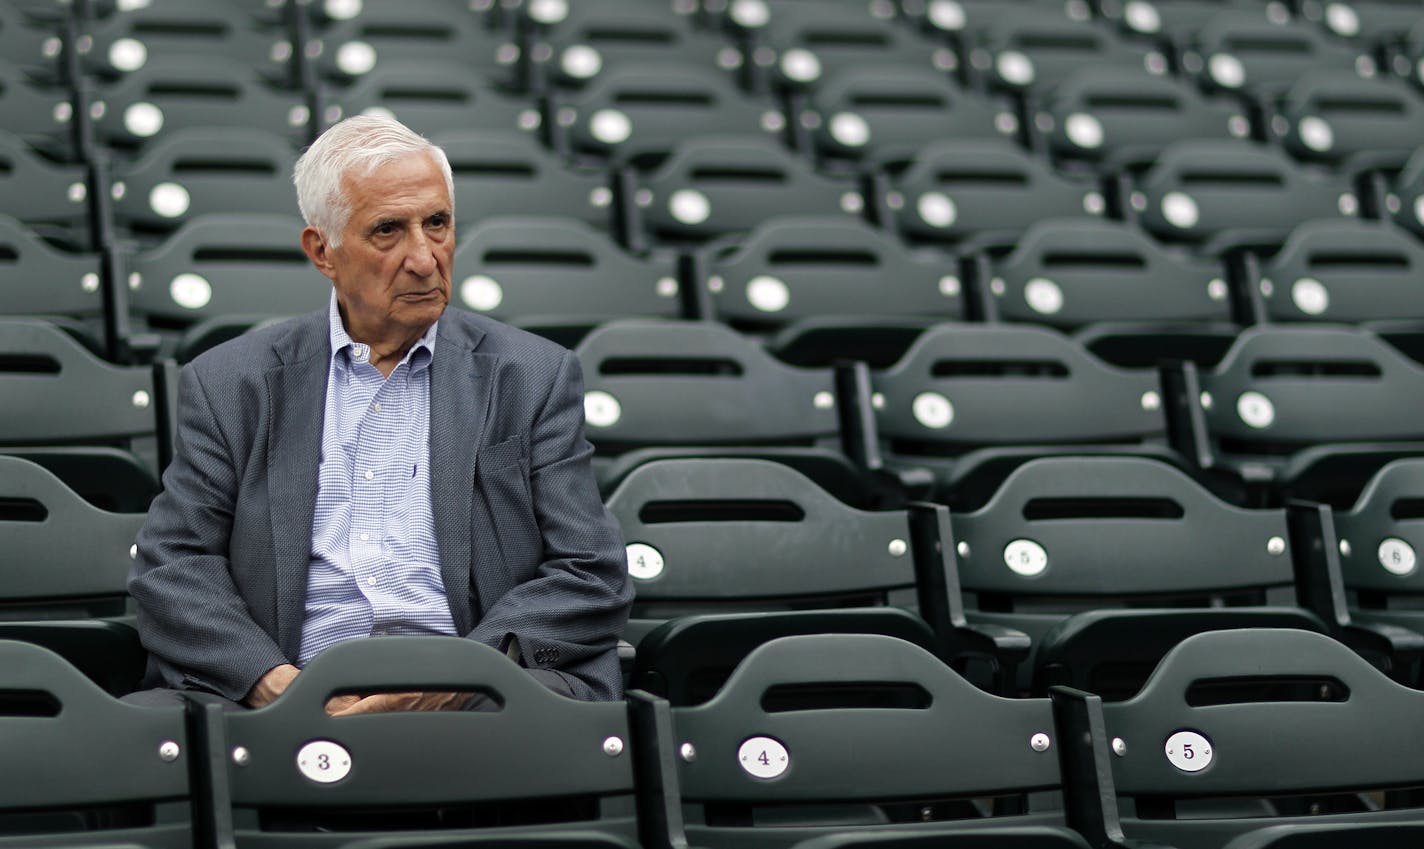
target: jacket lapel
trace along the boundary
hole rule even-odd
[[[330,358],[325,315],[273,345],[283,363],[266,374],[272,408],[268,441],[268,498],[270,507],[275,587],[277,643],[287,657],[294,660],[299,654],[311,551],[311,535],[316,499],[326,387]]]
[[[457,634],[467,634],[475,625],[473,609],[480,603],[477,590],[472,584],[472,558],[471,521],[475,460],[488,417],[493,381],[493,357],[475,352],[484,331],[447,315],[440,321],[435,352],[431,365],[430,448],[432,505],[443,578]]]

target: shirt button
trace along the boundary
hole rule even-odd
[[[374,410],[378,413],[382,411],[382,405],[379,401],[374,404]]]
[[[369,541],[369,533],[360,533],[360,540],[364,542],[365,541]]]
[[[368,585],[372,586],[376,586],[379,580],[374,576],[370,576],[367,580]]]
[[[374,474],[372,470],[367,470],[364,474],[365,479],[368,481],[373,480]]]

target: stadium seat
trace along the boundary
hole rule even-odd
[[[975,71],[984,75],[991,89],[1018,94],[1038,94],[1071,72],[1089,63],[1136,69],[1158,75],[1167,74],[1169,67],[1167,57],[1153,47],[1118,39],[1111,30],[1086,21],[1039,16],[1007,16],[980,32],[969,56]]]
[[[718,69],[693,67],[675,63],[623,65],[602,74],[580,92],[560,99],[556,114],[560,123],[566,127],[572,151],[581,155],[622,164],[666,157],[681,140],[714,134],[760,138],[784,132],[786,118],[769,102],[762,102],[742,94]]]
[[[17,136],[0,130],[0,215],[12,216],[33,227],[44,227],[54,230],[56,235],[87,244],[88,240],[82,238],[88,224],[88,175],[82,166],[55,163],[43,157]]]
[[[1082,847],[1088,845],[1063,825],[1062,813],[1024,800],[1024,794],[1058,789],[1061,781],[1051,707],[1046,699],[1001,699],[978,690],[922,648],[894,637],[864,634],[831,634],[779,638],[751,652],[713,700],[695,706],[673,707],[636,691],[629,695],[640,726],[656,728],[655,749],[644,749],[650,772],[674,811],[680,802],[687,844],[709,847],[871,846]],[[679,845],[655,834],[652,845]]]
[[[0,315],[72,318],[95,339],[102,335],[100,326],[104,308],[99,258],[96,254],[63,252],[41,239],[29,228],[12,218],[0,214]],[[11,182],[0,177],[0,184]]]
[[[0,455],[0,546],[7,552],[0,591],[0,639],[18,639],[43,645],[58,652],[106,690],[117,697],[136,688],[148,658],[140,644],[126,590],[134,540],[144,520],[144,513],[113,513],[90,505],[42,466],[21,457]]]
[[[257,130],[197,127],[165,135],[149,146],[139,160],[117,166],[113,175],[113,212],[117,224],[146,235],[170,233],[180,225],[199,216],[222,213],[268,213],[294,216],[299,214],[291,182],[296,153],[288,140]]]
[[[6,3],[0,3],[0,56],[26,70],[36,72],[44,76],[56,76],[61,64],[60,59],[62,50],[61,27],[54,22],[37,20],[26,14],[22,7]]]
[[[1347,2],[1326,3],[1319,0],[1304,0],[1299,4],[1301,17],[1322,25],[1333,35],[1352,42],[1365,49],[1394,47],[1402,43],[1406,38],[1410,29],[1419,21],[1418,11],[1408,5],[1385,0],[1351,0]]]
[[[312,661],[279,700],[260,710],[233,711],[199,697],[196,711],[209,779],[204,801],[215,811],[207,845],[263,847],[432,846],[532,846],[577,849],[634,849],[638,844],[632,761],[641,743],[631,737],[626,706],[618,702],[586,702],[557,696],[500,653],[482,644],[456,638],[408,637],[359,639],[334,646]],[[322,708],[333,694],[401,691],[407,689],[470,692],[485,696],[489,710],[393,713],[332,718]]]
[[[823,160],[856,162],[863,170],[868,164],[910,158],[923,146],[946,138],[1011,140],[1019,128],[1014,109],[967,91],[933,69],[913,67],[871,67],[848,67],[830,76],[807,97],[801,120],[810,124],[810,143]]]
[[[758,227],[746,239],[713,251],[705,264],[716,316],[744,330],[772,330],[803,319],[829,316],[846,319],[888,317],[931,319],[957,319],[965,316],[965,300],[955,257],[936,252],[912,251],[888,235],[854,219],[807,216],[772,219]]]
[[[1387,679],[1341,644],[1321,635],[1295,629],[1245,629],[1201,634],[1184,641],[1162,661],[1140,693],[1129,701],[1101,705],[1098,723],[1066,723],[1065,735],[1087,732],[1104,756],[1103,771],[1068,789],[1094,797],[1115,792],[1121,809],[1121,827],[1127,837],[1191,849],[1259,844],[1243,837],[1242,844],[1227,841],[1270,826],[1275,837],[1292,826],[1306,831],[1324,826],[1420,822],[1419,809],[1400,806],[1400,797],[1376,791],[1420,785],[1416,738],[1398,732],[1412,725],[1424,695]],[[1400,846],[1413,832],[1401,831],[1402,843],[1377,833],[1378,842],[1355,842],[1347,829],[1344,842],[1329,845]],[[1083,700],[1082,696],[1059,690],[1054,698]]]
[[[466,231],[492,217],[538,215],[576,218],[606,232],[614,232],[613,193],[609,176],[602,171],[578,170],[564,165],[560,159],[527,137],[514,132],[458,131],[435,134],[432,139],[444,149],[453,171],[458,230]]]
[[[487,218],[462,232],[454,263],[456,273],[454,298],[459,306],[525,327],[586,328],[613,319],[637,317],[675,319],[684,315],[675,256],[636,257],[622,250],[607,236],[580,222],[551,216],[546,218],[510,216]]]
[[[1293,230],[1278,254],[1261,263],[1258,285],[1269,319],[1280,322],[1319,321],[1350,323],[1384,322],[1393,319],[1424,316],[1424,287],[1419,286],[1420,274],[1424,267],[1424,245],[1407,233],[1381,222],[1328,219],[1305,222]]]
[[[1228,323],[1234,318],[1226,271],[1223,264],[1167,250],[1134,226],[1109,220],[1062,219],[1039,222],[1029,228],[1006,257],[990,259],[987,269],[998,315],[1005,320],[1035,322],[1068,330],[1101,322]]]
[[[301,93],[274,89],[254,70],[231,59],[214,56],[201,58],[153,57],[143,66],[96,92],[94,131],[101,142],[130,153],[162,135],[191,127],[237,127],[257,129],[281,136],[296,144],[306,143],[310,113]]]
[[[349,115],[364,114],[392,115],[423,135],[469,130],[516,131],[532,132],[540,127],[540,114],[532,103],[504,93],[488,85],[479,77],[455,62],[430,60],[416,62],[412,60],[382,65],[363,75],[347,88],[324,90],[326,104],[321,116],[327,126]]]
[[[1424,153],[1417,151],[1407,161],[1403,168],[1388,185],[1385,201],[1385,212],[1395,223],[1424,238]]]
[[[7,778],[0,799],[0,847],[81,847],[142,846],[157,849],[186,849],[195,845],[193,789],[189,774],[206,753],[188,744],[182,707],[151,708],[120,703],[90,682],[60,657],[38,646],[0,640],[0,685],[6,696],[0,709],[0,745],[7,753]]]
[[[1226,9],[1203,24],[1183,53],[1182,65],[1209,89],[1268,102],[1278,97],[1306,72],[1328,70],[1356,72],[1363,76],[1372,76],[1376,71],[1375,62],[1356,47],[1330,38],[1314,26],[1280,17],[1274,20],[1259,10]]]
[[[484,80],[500,86],[516,83],[520,48],[497,31],[487,29],[481,16],[468,8],[453,9],[438,0],[406,0],[399,4],[380,3],[338,4],[333,8],[343,14],[340,20],[326,16],[329,23],[315,32],[308,46],[321,77],[336,81],[355,81],[387,65],[433,65],[461,69],[452,79]]]
[[[1217,139],[1246,138],[1252,131],[1246,111],[1229,101],[1205,96],[1194,86],[1178,78],[1150,74],[1140,70],[1107,65],[1082,67],[1046,89],[1035,118],[1036,129],[1044,134],[1051,155],[1070,162],[1084,162],[1105,171],[1147,165],[1171,143],[1184,139]]]
[[[1270,120],[1272,132],[1292,155],[1300,159],[1345,167],[1353,171],[1368,168],[1400,169],[1424,136],[1424,98],[1400,81],[1387,78],[1365,79],[1350,71],[1311,71],[1293,82],[1275,105],[1275,113]]]
[[[1155,41],[1175,53],[1191,45],[1203,27],[1224,10],[1233,10],[1251,14],[1262,20],[1289,20],[1289,11],[1283,3],[1263,3],[1258,0],[1126,0],[1102,0],[1097,4],[1100,17],[1113,24],[1124,36],[1138,39],[1147,38]]]
[[[898,232],[911,242],[970,242],[972,246],[1010,245],[1034,222],[1050,218],[1102,215],[1107,206],[1099,185],[1058,175],[1046,162],[1001,141],[947,140],[924,146],[903,170],[892,171],[885,200]]]
[[[19,67],[9,62],[12,53],[0,51],[0,127],[5,132],[17,136],[37,149],[68,159],[74,156],[72,119],[74,109],[72,96],[67,88],[42,84],[33,80]]]
[[[181,335],[179,358],[185,362],[205,347],[204,336],[213,328],[204,322],[216,321],[246,327],[266,318],[291,316],[325,308],[331,296],[331,284],[313,268],[300,247],[301,220],[281,215],[218,214],[195,217],[158,246],[126,257],[124,277],[130,307],[151,329]]]
[[[867,207],[859,186],[847,179],[821,175],[780,144],[768,138],[723,137],[716,134],[690,137],[676,146],[666,161],[654,170],[636,177],[634,195],[640,240],[670,245],[704,241],[731,234],[744,234],[771,217],[791,215],[832,215],[841,213],[858,218]]]
[[[292,71],[294,51],[290,36],[279,17],[260,14],[264,9],[254,3],[249,10],[236,3],[172,0],[151,0],[143,4],[133,4],[104,18],[83,21],[79,30],[85,49],[81,49],[81,67],[91,75],[113,79],[143,67],[150,59],[173,57],[225,57],[257,71],[277,85],[289,86],[297,81]]]
[[[1241,245],[1270,246],[1279,245],[1294,226],[1311,218],[1352,217],[1359,213],[1359,201],[1348,179],[1298,167],[1282,152],[1246,141],[1181,141],[1165,149],[1152,166],[1134,180],[1129,201],[1142,227],[1161,241],[1195,244],[1213,255]]]
[[[1060,453],[1123,453],[1171,458],[1175,455],[1166,447],[1166,424],[1157,374],[1152,370],[1119,368],[1103,362],[1060,333],[1031,325],[943,325],[926,330],[891,368],[871,371],[875,423],[887,466],[906,472],[933,472],[933,497],[960,510],[979,502],[996,488],[1005,471],[1032,457]]]

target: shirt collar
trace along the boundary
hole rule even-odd
[[[357,342],[350,337],[345,328],[339,310],[334,288],[329,303],[329,333],[332,358],[337,357],[344,349],[353,361],[369,362],[370,349],[366,344]],[[431,325],[409,350],[401,362],[410,362],[410,371],[414,372],[428,365],[432,359],[437,335],[438,321]]]

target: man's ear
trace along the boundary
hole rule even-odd
[[[318,271],[330,279],[335,279],[335,269],[331,254],[332,249],[320,230],[312,226],[306,226],[301,233],[301,245],[304,252]]]

